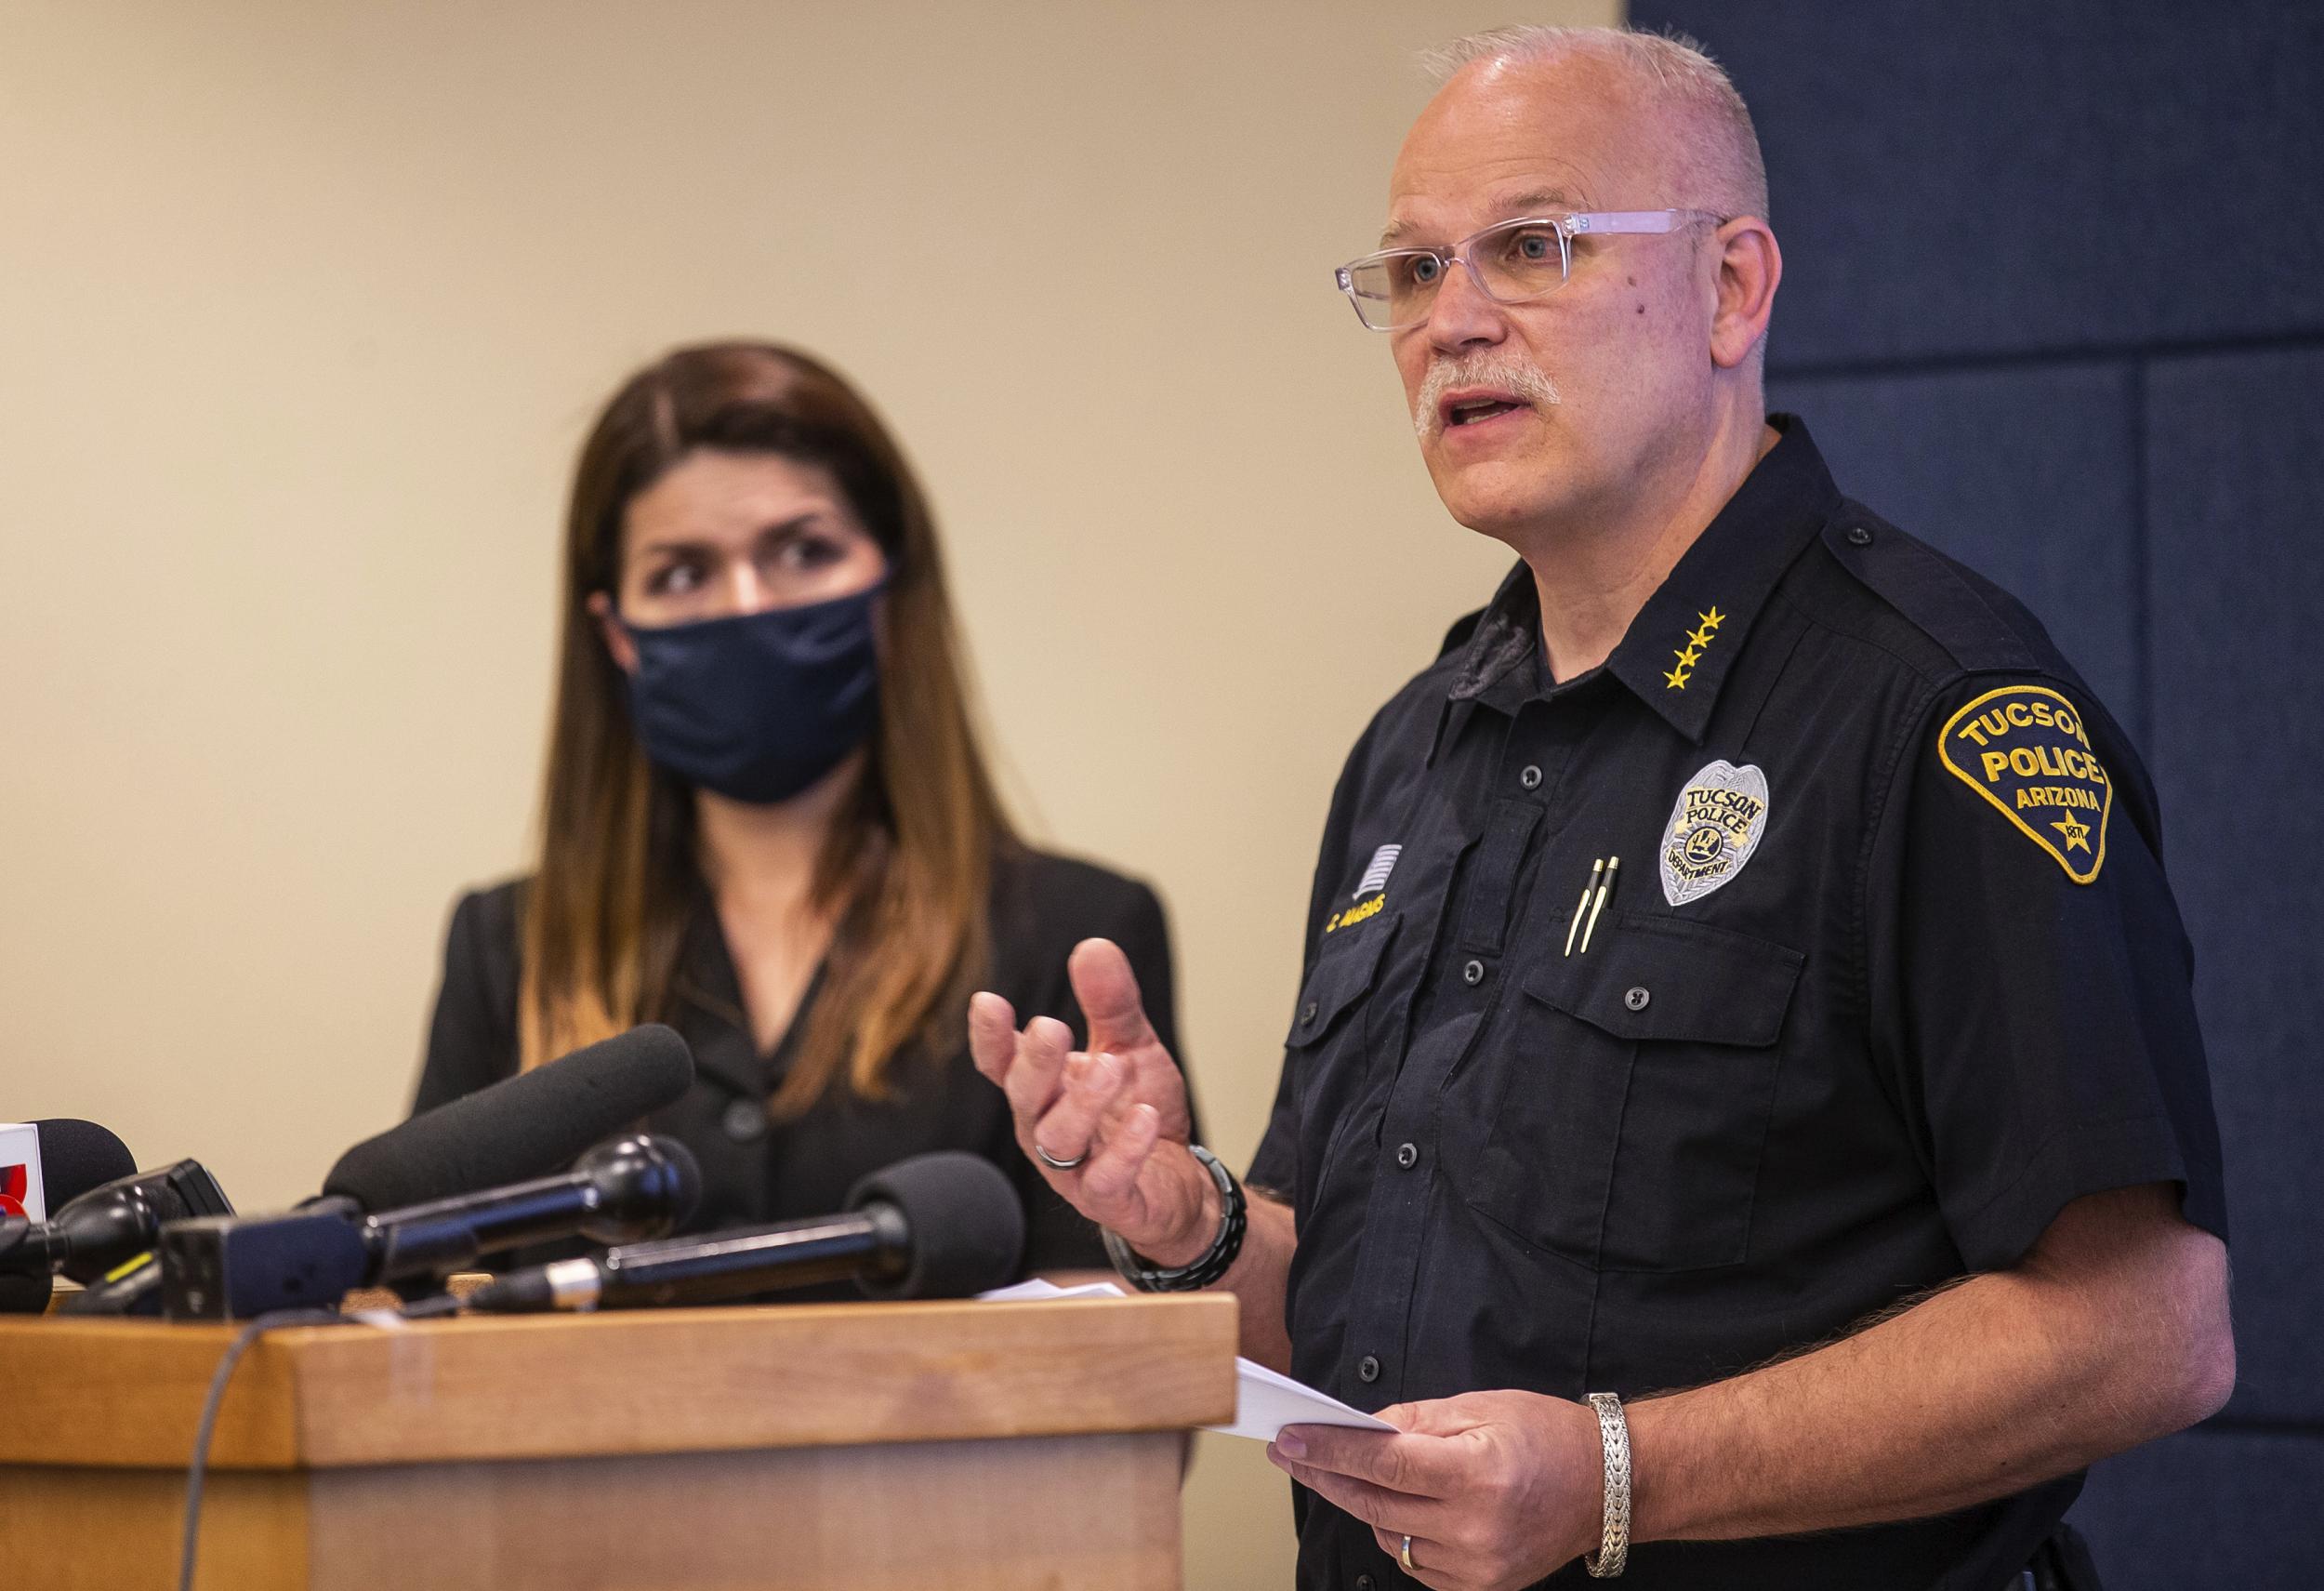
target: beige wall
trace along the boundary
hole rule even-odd
[[[177,5],[7,5],[0,38],[0,542],[6,567],[0,792],[0,1118],[74,1114],[111,1123],[146,1163],[196,1153],[251,1210],[308,1193],[340,1147],[393,1120],[408,1093],[453,891],[522,866],[546,708],[554,542],[563,473],[594,403],[627,370],[677,340],[738,332],[795,338],[857,377],[906,439],[939,503],[997,749],[1033,831],[1155,879],[1174,912],[1189,1049],[1219,1147],[1239,1163],[1259,1136],[1292,996],[1311,856],[1338,762],[1373,707],[1431,656],[1444,624],[1486,594],[1505,558],[1445,518],[1419,466],[1385,351],[1329,289],[1327,272],[1376,230],[1389,157],[1424,92],[1412,52],[1507,10],[1475,4],[1063,6]],[[1283,1585],[1290,1549],[1283,1487],[1251,1445],[1208,1441],[1190,1490],[1190,1586]],[[1564,0],[1534,15],[1603,21],[1608,0]]]

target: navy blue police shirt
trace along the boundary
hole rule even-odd
[[[1541,661],[1536,590],[1524,565],[1367,727],[1338,783],[1315,877],[1303,972],[1272,1120],[1248,1177],[1293,1203],[1299,1231],[1287,1306],[1295,1374],[1364,1409],[1487,1388],[1636,1397],[1716,1381],[1835,1336],[1945,1280],[2018,1263],[2069,1200],[2126,1185],[2178,1183],[2188,1220],[2225,1236],[2219,1147],[2190,990],[2191,952],[2161,867],[2155,792],[2128,739],[2027,611],[2002,591],[1841,497],[1802,424],[1776,416],[1780,436],[1596,670],[1553,684]],[[2020,1570],[2080,1490],[2078,1476],[1943,1517],[1810,1537],[1635,1545],[1625,1580],[1634,1587],[1995,1589]],[[1360,1521],[1300,1491],[1300,1585],[1367,1591],[1409,1584]]]

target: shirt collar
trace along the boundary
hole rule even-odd
[[[709,887],[697,877],[671,993],[705,1019],[680,1024],[693,1048],[698,1072],[715,1076],[731,1090],[747,1098],[769,1095],[788,1071],[829,970],[827,957],[816,964],[786,1028],[771,1054],[761,1055],[752,1029],[739,977]]]
[[[1840,505],[1840,495],[1803,423],[1794,416],[1770,416],[1780,436],[1646,602],[1602,668],[1693,742],[1702,741],[1724,679],[1749,631],[1784,572]],[[1538,595],[1529,568],[1520,562],[1504,580],[1464,648],[1448,697],[1455,703],[1472,700],[1509,713],[1552,688],[1540,654]]]
[[[763,1097],[771,1087],[768,1069],[757,1053],[738,978],[709,890],[697,880],[673,980],[672,995],[693,1008],[697,1019],[681,1023],[693,1051],[697,1071],[713,1076],[736,1094]]]

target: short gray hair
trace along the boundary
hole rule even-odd
[[[1768,196],[1763,159],[1749,110],[1726,72],[1691,37],[1618,27],[1512,25],[1470,34],[1425,53],[1421,60],[1434,81],[1441,84],[1473,63],[1490,60],[1546,64],[1575,58],[1597,59],[1630,73],[1645,86],[1650,96],[1697,113],[1707,123],[1712,136],[1697,142],[1697,153],[1713,192],[1684,196],[1684,202],[1719,209],[1723,215],[1767,215]]]

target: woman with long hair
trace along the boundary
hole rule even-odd
[[[1030,849],[1010,829],[973,733],[931,513],[903,456],[869,405],[834,371],[799,351],[761,343],[731,342],[680,349],[630,378],[610,399],[580,452],[567,517],[556,699],[535,872],[458,901],[415,1109],[425,1109],[641,1022],[668,1022],[690,1041],[698,1072],[693,1091],[650,1123],[693,1148],[705,1176],[693,1230],[835,1212],[862,1174],[911,1154],[948,1147],[983,1153],[1009,1173],[1027,1199],[1027,1270],[1104,1264],[1095,1230],[1049,1191],[1017,1148],[1005,1099],[977,1076],[966,1054],[965,1001],[979,988],[1087,1032],[1062,971],[1076,941],[1103,935],[1127,949],[1164,1042],[1176,1054],[1170,957],[1161,908],[1148,888],[1099,868]]]

